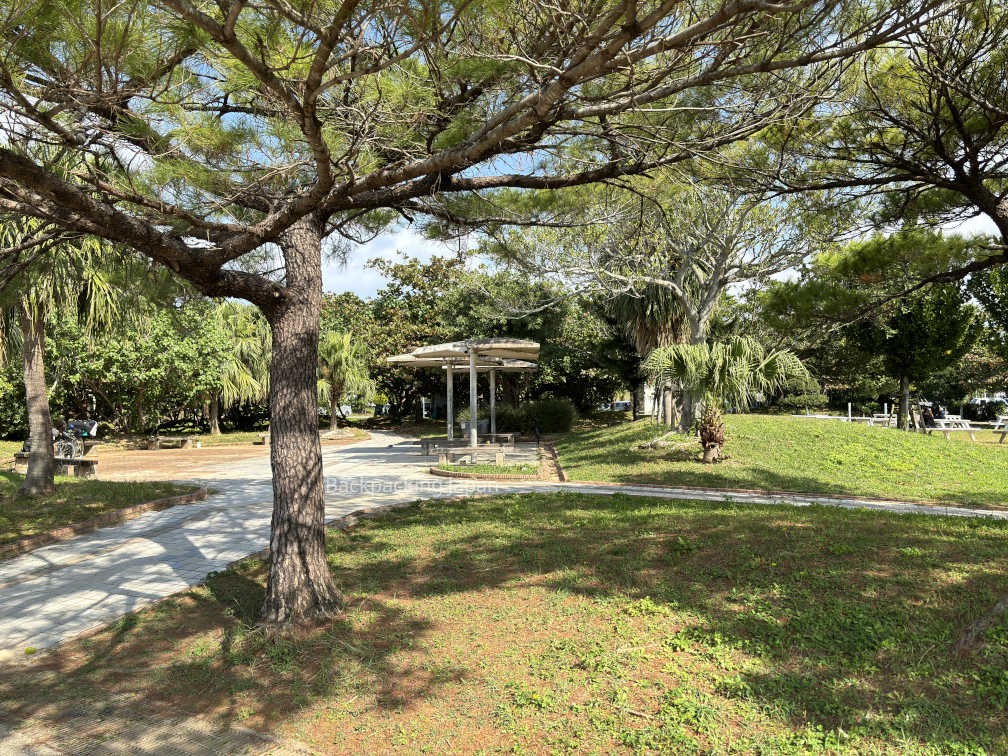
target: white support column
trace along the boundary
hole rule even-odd
[[[477,420],[477,383],[476,360],[476,353],[474,349],[470,349],[469,356],[469,365],[470,407],[469,417],[470,423],[470,447],[475,449],[478,445]]]
[[[446,367],[446,396],[447,428],[447,437],[449,440],[453,439],[454,412],[453,403],[453,366],[449,363]]]
[[[490,434],[496,434],[495,400],[496,387],[495,380],[495,371],[492,367],[489,371],[489,383],[490,429]]]

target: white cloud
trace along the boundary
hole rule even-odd
[[[407,257],[415,257],[426,263],[434,257],[454,257],[458,251],[457,243],[444,243],[427,239],[408,228],[398,231],[382,234],[367,244],[352,248],[345,265],[331,258],[323,260],[323,287],[326,292],[339,293],[350,291],[363,298],[372,296],[385,286],[386,280],[379,271],[366,267],[368,260],[375,258],[390,260],[403,260],[401,253]]]
[[[944,230],[966,237],[983,234],[988,235],[998,235],[999,233],[997,228],[991,219],[985,215],[981,215],[958,223],[948,223],[943,226]]]

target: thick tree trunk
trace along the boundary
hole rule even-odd
[[[220,418],[220,400],[218,395],[214,394],[210,399],[209,408],[209,430],[211,435],[221,435],[219,416]]]
[[[330,398],[330,430],[334,430],[338,428],[337,416],[339,399],[334,389]]]
[[[900,381],[900,400],[898,420],[898,424],[901,429],[905,431],[909,431],[909,412],[910,402],[909,379],[907,376],[901,376]]]
[[[262,618],[266,625],[288,625],[330,616],[343,610],[343,598],[335,584],[327,564],[324,539],[324,485],[318,424],[317,370],[321,296],[321,225],[310,219],[303,219],[288,230],[280,241],[286,267],[287,294],[279,301],[264,309],[273,337],[270,377],[271,447],[274,499],[269,556],[269,574]]]
[[[40,308],[32,308],[22,301],[20,317],[23,340],[23,366],[30,445],[27,473],[18,493],[25,496],[45,496],[55,492],[54,476],[55,470],[51,419],[44,365],[45,347],[44,315]]]

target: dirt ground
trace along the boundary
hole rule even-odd
[[[260,457],[266,459],[269,455],[269,446],[251,444],[221,445],[196,449],[125,450],[96,448],[89,456],[99,460],[96,478],[102,480],[167,481],[199,477],[200,473],[232,463]],[[341,446],[361,440],[360,437],[334,440],[322,440],[323,447]]]

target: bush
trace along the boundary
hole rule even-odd
[[[1001,400],[995,400],[978,404],[970,403],[965,405],[964,410],[964,418],[972,421],[985,422],[991,422],[996,421],[999,416],[1008,414],[1008,403]]]
[[[498,432],[519,432],[525,435],[533,435],[537,422],[541,433],[548,434],[569,432],[577,416],[575,406],[567,399],[556,399],[548,398],[527,403],[518,407],[502,403],[496,405],[496,428]],[[456,413],[456,422],[469,421],[469,411],[467,407]],[[478,419],[489,419],[489,407],[481,406],[476,414]]]
[[[564,398],[560,399],[543,399],[528,403],[522,407],[529,421],[529,430],[533,430],[537,420],[541,433],[564,433],[570,430],[577,416],[576,409],[570,400]]]
[[[782,397],[777,403],[781,406],[792,411],[817,409],[826,405],[829,401],[827,395],[820,393],[804,393],[802,394],[793,394]]]

